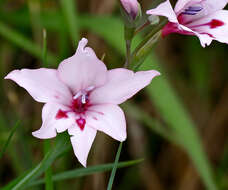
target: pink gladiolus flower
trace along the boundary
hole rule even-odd
[[[132,19],[133,20],[135,20],[137,16],[138,15],[140,10],[140,6],[138,2],[136,1],[138,0],[120,0],[121,3],[123,7],[127,13]]]
[[[228,2],[228,0],[178,0],[174,10],[173,9],[169,1],[168,0],[160,4],[157,8],[153,9],[147,11],[147,14],[163,16],[167,17],[169,21],[167,25],[163,28],[162,32],[163,36],[167,35],[171,33],[178,33],[188,35],[193,35],[197,36],[200,40],[202,46],[204,47],[212,42],[212,40],[216,40],[223,43],[228,43],[228,10],[222,10]]]
[[[152,70],[148,71],[135,72],[121,68],[107,70],[105,64],[97,58],[92,48],[86,47],[88,40],[83,38],[79,43],[76,53],[71,57],[61,62],[58,69],[46,69],[48,68],[14,70],[7,75],[4,79],[10,79],[14,81],[19,85],[27,90],[34,99],[39,102],[45,103],[42,112],[42,125],[40,129],[32,133],[35,137],[42,139],[54,138],[58,134],[67,130],[69,134],[75,155],[83,166],[86,166],[88,154],[96,135],[97,130],[105,133],[115,139],[122,142],[126,139],[126,122],[124,114],[122,110],[118,105],[130,98],[140,90],[149,84],[153,78],[160,73]]]

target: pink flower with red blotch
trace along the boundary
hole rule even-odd
[[[174,11],[169,1],[168,0],[160,4],[157,8],[153,9],[147,11],[147,14],[163,16],[167,17],[169,21],[167,25],[163,28],[162,32],[163,36],[165,36],[171,33],[178,33],[188,35],[193,35],[197,36],[200,40],[202,46],[204,47],[212,42],[212,40],[216,40],[223,43],[228,43],[228,10],[222,10],[228,2],[228,0],[178,0],[174,9]]]
[[[136,1],[138,0],[120,0],[121,3],[124,9],[133,21],[134,20],[135,20],[138,15],[140,11],[140,4]]]
[[[40,129],[32,133],[35,137],[42,139],[46,139],[55,137],[59,133],[66,131],[69,133],[74,152],[80,163],[84,166],[86,165],[88,154],[96,135],[97,130],[105,133],[115,139],[122,142],[126,139],[126,122],[124,114],[122,110],[118,105],[130,98],[140,90],[149,84],[154,77],[159,75],[159,72],[153,70],[137,72],[135,73],[129,70],[121,68],[107,70],[105,64],[97,58],[92,48],[86,47],[88,40],[83,38],[79,43],[76,53],[71,57],[61,62],[58,69],[46,69],[48,68],[14,70],[7,75],[4,79],[10,79],[14,81],[19,85],[27,90],[34,99],[39,102],[45,103],[42,112],[42,125]]]

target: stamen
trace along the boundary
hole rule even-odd
[[[88,92],[94,89],[96,87],[93,86],[91,86],[87,88],[86,91]]]
[[[81,98],[82,103],[85,104],[86,102],[86,94],[83,94]]]
[[[82,94],[82,92],[80,91],[72,98],[75,99],[79,98]]]
[[[182,12],[182,14],[189,15],[195,15],[202,10],[203,10],[203,7],[197,6],[191,6],[187,8],[187,10],[186,8],[184,12]]]

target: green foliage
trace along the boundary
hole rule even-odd
[[[210,164],[202,147],[200,139],[195,125],[192,121],[182,102],[181,98],[177,94],[171,85],[160,62],[153,52],[142,66],[141,69],[145,70],[152,69],[157,69],[163,74],[156,78],[150,86],[146,90],[147,93],[169,128],[165,129],[160,123],[150,117],[150,115],[143,111],[133,104],[127,104],[123,107],[139,120],[145,123],[152,130],[159,134],[166,139],[182,147],[188,154],[198,171],[207,189],[212,190],[217,189],[212,173]],[[43,28],[52,31],[63,32],[62,28],[66,23],[68,32],[73,42],[74,47],[79,38],[79,32],[81,29],[91,31],[103,39],[122,56],[125,54],[123,24],[120,18],[110,17],[86,15],[78,15],[73,5],[73,0],[61,0],[60,3],[63,14],[63,17],[58,11],[42,12],[40,22]],[[36,180],[42,174],[52,165],[55,160],[70,149],[69,139],[63,134],[57,138],[55,147],[48,152],[39,164],[14,180],[2,189],[4,190],[24,188],[30,186],[44,183],[44,179]],[[4,22],[0,21],[0,35],[11,43],[23,49],[38,59],[43,60],[43,49],[34,43],[24,35],[6,25],[6,23],[14,23],[14,25],[29,28],[29,16],[27,12],[7,14],[1,11],[0,16]],[[52,180],[56,181],[74,178],[94,174],[92,173],[108,171],[113,169],[110,179],[110,189],[113,182],[116,168],[129,166],[139,163],[140,161],[118,162],[118,158],[121,150],[121,146],[116,156],[116,160],[114,164],[109,164],[68,171],[58,174],[52,176]],[[51,65],[55,65],[60,61],[52,53],[47,52],[47,63]],[[12,130],[9,137],[0,154],[0,158],[5,151],[9,143],[12,136],[18,125],[16,125]],[[136,37],[133,47],[136,47],[141,41],[141,37]],[[195,78],[199,78],[202,74],[198,72]],[[227,161],[227,152],[225,155],[225,161]],[[228,168],[224,161],[224,168]],[[195,74],[197,69],[193,68]]]
[[[19,120],[11,130],[10,134],[6,142],[2,148],[2,150],[0,152],[0,160],[1,158],[4,154],[10,142],[10,141],[14,134],[16,130],[19,126],[20,123]]]
[[[115,175],[117,168],[120,155],[122,148],[122,144],[124,143],[121,142],[118,149],[115,160],[111,174],[108,185],[107,190],[111,190],[112,188],[113,183],[115,176]]]
[[[80,168],[68,171],[63,172],[58,174],[53,175],[53,181],[59,181],[63,180],[72,179],[80,177],[82,177],[90,175],[101,172],[106,172],[112,170],[115,165],[116,167],[115,163],[110,163],[112,164],[102,164],[104,165],[91,166],[87,168]],[[140,159],[136,160],[127,161],[123,162],[119,162],[117,165],[117,168],[121,168],[133,166],[138,164],[142,162],[143,160],[144,159]],[[44,179],[38,179],[40,180],[35,180],[27,185],[26,187],[30,187],[36,185],[42,184],[45,182]]]
[[[33,180],[40,176],[43,173],[51,166],[56,159],[57,158],[66,152],[71,148],[69,141],[69,136],[64,133],[65,134],[60,134],[56,139],[56,143],[55,147],[48,152],[45,156],[43,160],[36,166],[21,176],[20,176],[11,182],[6,186],[3,188],[1,189],[4,190],[16,190],[24,187],[28,182]]]

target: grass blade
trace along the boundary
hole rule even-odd
[[[122,105],[123,109],[127,112],[126,113],[130,115],[137,120],[142,122],[152,131],[156,133],[166,139],[173,143],[178,144],[176,145],[182,146],[182,141],[174,132],[167,128],[164,128],[164,127],[160,122],[155,119],[151,118],[151,116],[140,108],[140,107],[131,102],[127,102]]]
[[[163,77],[160,77],[154,80],[152,84],[146,89],[148,94],[152,101],[154,100],[155,105],[162,115],[166,122],[179,138],[182,139],[182,145],[185,149],[195,165],[205,184],[209,190],[213,190],[217,189],[212,173],[211,167],[206,155],[202,147],[201,143],[200,138],[197,133],[196,128],[193,122],[190,118],[181,101],[169,83],[167,78],[163,74]],[[163,73],[162,68],[156,57],[152,54],[148,60],[142,65],[141,69],[146,70],[153,69],[157,69]]]
[[[56,141],[56,146],[47,153],[42,161],[36,166],[21,176],[17,178],[11,182],[6,186],[1,189],[3,190],[17,190],[22,188],[29,182],[35,179],[45,172],[58,157],[67,151],[71,148],[69,141],[69,137],[65,133],[63,134],[59,134]]]
[[[108,185],[107,190],[111,190],[112,188],[113,183],[115,176],[117,168],[120,155],[122,148],[122,146],[123,142],[121,142],[118,148],[118,149],[115,160],[111,174]]]
[[[87,168],[83,168],[67,171],[57,174],[53,176],[53,181],[59,181],[68,179],[72,179],[80,177],[82,177],[94,174],[94,173],[110,171],[114,166],[114,164],[112,163],[110,164],[105,164],[101,165],[93,166]],[[130,161],[120,162],[117,164],[117,168],[122,168],[132,166],[140,163],[144,160],[142,159],[137,159],[139,160],[134,160]],[[36,185],[42,184],[45,182],[44,179],[40,179],[32,182],[27,185],[26,187],[30,187]]]
[[[19,120],[12,129],[8,138],[2,149],[2,151],[0,153],[0,159],[2,157],[6,150],[9,144],[11,139],[12,139],[14,133],[18,127],[20,123]]]
[[[54,189],[54,185],[52,179],[52,172],[51,165],[45,172],[45,189],[48,190],[52,190]],[[49,139],[45,139],[44,142],[44,153],[46,154],[50,151],[52,147],[51,148],[51,143]]]
[[[4,38],[8,40],[19,47],[22,48],[28,52],[35,57],[41,60],[43,59],[43,52],[41,48],[37,45],[33,43],[28,39],[19,33],[11,29],[2,22],[0,20],[0,35]],[[52,54],[48,53],[47,56],[47,62],[55,66],[58,61]]]
[[[76,5],[75,1],[71,0],[60,0],[60,2],[65,19],[68,26],[68,30],[71,38],[73,42],[73,47],[75,48],[77,45],[79,38],[79,30],[76,11]]]
[[[51,165],[45,172],[45,189],[48,190],[52,190],[54,189],[53,185],[52,176],[52,172]],[[43,29],[43,67],[47,67],[48,66],[47,63],[47,34],[45,29]],[[51,143],[49,139],[45,139],[44,142],[44,147],[43,145],[44,153],[45,154],[47,154],[51,149]]]

